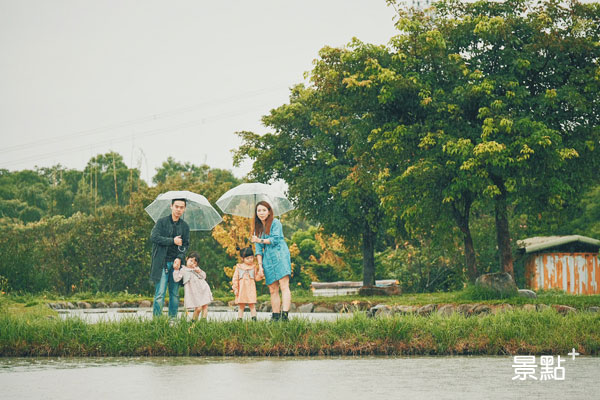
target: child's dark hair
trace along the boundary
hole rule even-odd
[[[187,256],[188,259],[191,258],[195,259],[197,264],[199,264],[199,254],[197,252],[193,251],[194,252],[190,252]]]
[[[253,250],[252,247],[248,247],[242,248],[236,246],[236,250],[238,250],[241,258],[245,258],[250,256],[254,256]]]

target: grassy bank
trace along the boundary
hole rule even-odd
[[[298,356],[321,355],[450,355],[565,354],[574,347],[583,355],[600,355],[600,315],[596,313],[580,313],[563,316],[552,310],[541,312],[517,311],[467,318],[457,314],[447,317],[434,314],[427,316],[406,315],[389,318],[368,318],[362,313],[334,322],[309,322],[305,320],[292,320],[288,323],[250,322],[204,322],[194,323],[179,319],[172,327],[166,319],[144,320],[134,319],[117,322],[89,324],[77,319],[61,320],[57,318],[3,313],[0,317],[0,356]]]

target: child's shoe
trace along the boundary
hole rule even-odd
[[[253,316],[251,317],[252,321],[257,321],[257,317],[255,316]]]
[[[288,320],[288,311],[282,311],[281,314],[281,320],[287,322]]]
[[[281,313],[272,313],[272,316],[271,321],[274,321],[275,322],[280,320]]]

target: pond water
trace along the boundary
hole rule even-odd
[[[0,358],[0,386],[2,399],[38,399],[42,398],[88,400],[115,398],[139,399],[190,398],[221,399],[345,399],[429,399],[595,399],[599,399],[600,358],[578,357],[573,361],[570,356],[562,355],[565,377],[564,381],[514,380],[513,357],[426,357],[392,358],[381,357],[341,358],[130,358],[41,359]]]
[[[132,318],[151,319],[153,315],[151,308],[124,308],[120,309],[114,308],[109,309],[91,309],[61,310],[58,312],[61,319],[76,317],[90,323],[95,323],[101,321],[117,321],[126,318]],[[353,314],[343,313],[289,313],[289,319],[302,318],[312,321],[332,321],[341,318],[351,317]],[[234,311],[230,308],[213,308],[208,313],[207,320],[218,321],[237,320],[237,311]],[[264,320],[270,319],[272,314],[265,312],[257,312],[257,320]],[[177,318],[184,318],[191,319],[191,313],[180,310]],[[247,309],[244,315],[244,319],[250,319],[250,314]],[[167,315],[165,307],[164,315]]]

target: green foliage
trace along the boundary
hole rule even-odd
[[[479,286],[470,285],[465,288],[461,297],[462,299],[472,301],[491,300],[510,299],[508,298],[518,297],[518,293],[514,291],[508,292],[503,292]]]
[[[120,205],[114,205],[114,186],[113,153],[93,158],[83,174],[69,173],[59,168],[54,171],[42,170],[37,172],[15,173],[1,172],[0,187],[7,188],[20,177],[26,181],[34,182],[38,189],[49,176],[61,180],[57,186],[48,185],[46,193],[39,192],[43,198],[53,199],[53,208],[41,211],[17,199],[3,200],[0,205],[4,218],[0,220],[0,251],[4,258],[0,262],[0,275],[6,279],[6,288],[14,292],[40,292],[46,290],[66,294],[81,292],[108,292],[129,291],[139,293],[150,293],[149,272],[151,247],[149,237],[153,222],[143,209],[161,192],[173,189],[185,189],[206,194],[212,202],[238,181],[227,171],[206,169],[202,176],[173,177],[154,188],[134,185],[134,193],[128,193],[128,179],[138,176],[125,168],[121,156],[114,154]],[[206,270],[211,287],[229,286],[221,266],[235,263],[208,233],[192,232],[190,248],[203,254],[201,265]],[[74,207],[86,212],[49,217],[51,213],[64,211],[63,199],[56,190],[61,188],[73,193],[71,187],[77,187],[73,201],[67,208],[72,211]],[[84,174],[92,172],[93,191],[90,195],[90,185]],[[95,182],[98,174],[98,196],[95,195]],[[33,202],[34,195],[22,198]]]
[[[299,229],[294,232],[289,241],[294,269],[291,284],[294,288],[301,288],[308,289],[312,281],[319,282],[328,282],[344,280],[351,280],[355,281],[361,279],[361,260],[345,247],[344,242],[337,236],[324,234],[323,229],[308,225],[307,229]]]
[[[424,241],[416,245],[406,242],[397,249],[390,249],[377,255],[378,261],[385,272],[381,275],[397,280],[402,293],[414,293],[427,292],[450,291],[462,289],[465,277],[463,261],[458,251],[446,250],[441,246]]]
[[[279,107],[263,118],[263,123],[274,132],[260,136],[250,132],[239,133],[244,143],[233,158],[237,164],[246,157],[254,161],[251,176],[259,180],[282,179],[289,184],[289,195],[304,217],[319,221],[327,234],[336,233],[354,250],[363,249],[363,282],[373,285],[375,277],[374,254],[377,241],[385,230],[386,221],[381,206],[381,200],[375,189],[376,170],[368,139],[370,131],[377,127],[379,111],[376,90],[369,90],[369,81],[357,81],[353,75],[363,68],[369,68],[372,60],[388,60],[388,54],[384,47],[368,45],[355,41],[352,49],[323,48],[311,74],[312,87],[297,85],[291,91],[289,103]]]
[[[69,217],[79,211],[86,214],[93,214],[101,207],[107,205],[115,205],[118,197],[118,205],[128,205],[130,194],[145,184],[139,180],[139,171],[135,169],[129,169],[123,162],[122,156],[113,152],[102,155],[98,155],[90,160],[84,171],[66,169],[59,164],[52,167],[12,172],[3,169],[0,174],[0,217],[15,219],[25,223],[36,222],[45,217],[57,215]],[[115,195],[115,184],[117,191]]]
[[[125,205],[129,203],[129,199],[132,193],[138,190],[141,183],[139,172],[137,169],[129,169],[125,164],[121,155],[115,152],[110,152],[105,154],[100,154],[92,158],[88,163],[83,172],[83,178],[86,182],[90,182],[88,188],[94,200],[94,205],[95,209],[102,205]]]
[[[571,232],[598,239],[600,238],[600,185],[597,185],[589,190],[584,196],[579,206],[579,212],[570,219],[568,220],[573,221],[569,225]]]
[[[233,157],[236,164],[247,158],[255,161],[249,178],[260,181],[283,179],[299,209],[283,226],[292,251],[293,286],[306,289],[313,280],[358,280],[361,272],[366,285],[380,278],[396,278],[405,292],[453,290],[480,273],[499,271],[511,263],[517,239],[534,236],[578,233],[600,239],[600,188],[598,178],[600,139],[600,66],[600,6],[575,2],[512,0],[499,2],[438,1],[432,13],[399,13],[396,23],[399,32],[387,46],[377,46],[354,40],[344,48],[323,47],[309,74],[310,84],[292,87],[288,103],[274,109],[262,119],[271,132],[264,135],[241,131],[242,144]],[[58,166],[14,172],[0,169],[0,272],[5,290],[30,291],[56,290],[60,293],[131,290],[146,293],[150,246],[147,238],[153,223],[142,210],[162,191],[183,189],[205,194],[211,202],[241,181],[227,171],[167,159],[157,171],[151,188],[139,179],[139,170],[126,167],[121,155],[111,152],[93,157],[82,172]],[[192,233],[190,250],[199,250],[212,287],[228,291],[229,284],[223,268],[237,263],[209,234]],[[523,278],[517,262],[515,277],[519,285]]]

